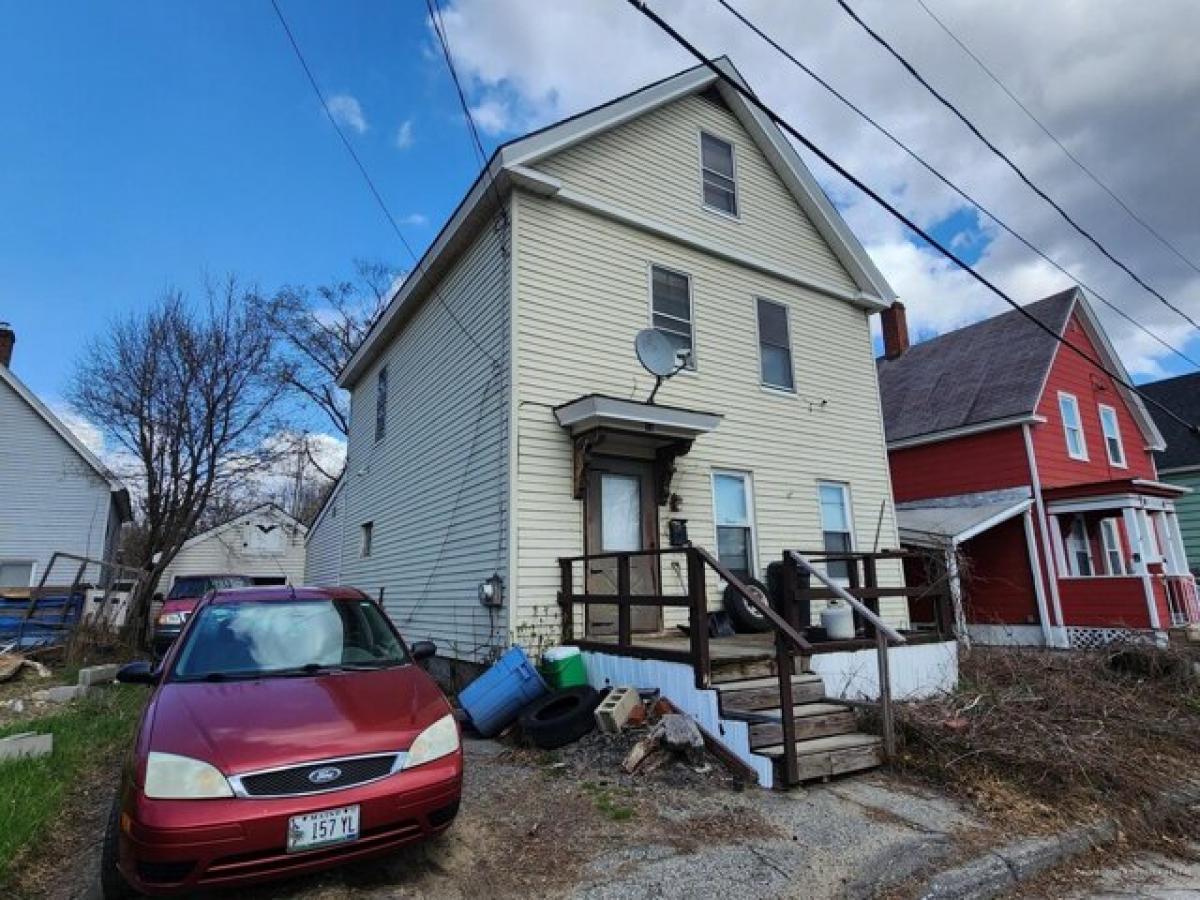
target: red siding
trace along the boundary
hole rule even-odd
[[[1043,487],[1052,487],[1117,479],[1157,477],[1152,456],[1145,448],[1145,440],[1123,397],[1110,377],[1065,346],[1059,346],[1036,413],[1047,419],[1046,424],[1032,425],[1034,452]],[[1078,401],[1088,456],[1087,461],[1073,459],[1068,455],[1058,395],[1060,391],[1074,395]],[[1116,468],[1109,464],[1099,416],[1099,404],[1111,406],[1116,410],[1128,468]],[[1101,358],[1074,314],[1065,335],[1072,343],[1094,356]]]
[[[1036,597],[1026,543],[1023,519],[1018,516],[963,544],[963,582],[968,622],[984,624],[1036,624],[1039,620]]]
[[[905,449],[888,451],[896,502],[900,502],[1027,485],[1031,483],[1021,427],[1016,426]]]
[[[1134,577],[1064,578],[1059,580],[1059,592],[1066,625],[1142,628],[1150,628],[1143,583],[1139,575]]]

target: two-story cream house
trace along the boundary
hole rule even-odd
[[[387,610],[410,639],[433,639],[446,657],[474,663],[512,642],[532,646],[559,638],[560,557],[668,544],[670,520],[685,520],[689,540],[714,552],[730,570],[759,577],[785,547],[844,549],[898,546],[869,320],[894,294],[780,130],[706,69],[699,66],[501,146],[340,377],[353,396],[346,473],[308,537],[309,580],[352,585],[382,596]],[[662,331],[691,361],[647,403],[654,382],[634,356],[634,337],[648,326]],[[642,610],[634,626],[642,631],[672,627],[671,615]],[[884,600],[884,617],[903,625],[906,605]],[[489,590],[500,605],[480,602]]]

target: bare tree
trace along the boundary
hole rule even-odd
[[[105,334],[92,342],[77,366],[68,396],[76,410],[103,430],[107,442],[120,448],[140,508],[141,550],[150,576],[133,609],[145,610],[150,590],[196,527],[213,497],[229,481],[245,478],[262,464],[266,437],[276,426],[271,418],[283,388],[275,376],[276,337],[262,299],[230,278],[220,285],[208,285],[204,302],[191,305],[179,291],[168,291],[149,309],[112,322]]]
[[[347,394],[336,386],[336,378],[389,302],[399,273],[384,263],[356,261],[354,279],[333,282],[314,288],[286,286],[277,293],[271,304],[272,323],[284,345],[276,373],[289,392],[313,404],[323,412],[340,434],[347,435],[349,426],[349,408]]]

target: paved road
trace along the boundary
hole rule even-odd
[[[1110,867],[1084,874],[1095,880],[1088,889],[1071,894],[1072,900],[1128,900],[1134,898],[1153,900],[1181,900],[1185,898],[1200,898],[1200,843],[1191,847],[1197,861],[1189,861],[1157,854],[1143,854]]]

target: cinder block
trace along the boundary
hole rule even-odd
[[[636,689],[632,687],[618,687],[611,690],[608,695],[595,710],[595,717],[599,730],[606,733],[615,734],[620,732],[640,702],[640,698]]]
[[[115,664],[103,664],[80,669],[78,677],[78,685],[86,687],[108,683],[115,680],[119,667]]]
[[[80,698],[87,693],[89,687],[82,685],[70,685],[68,686],[58,686],[34,692],[31,699],[46,701],[54,703],[65,703]]]
[[[53,734],[39,734],[30,732],[13,735],[0,740],[0,762],[10,760],[29,757],[39,757],[48,755],[52,752],[53,742]]]

